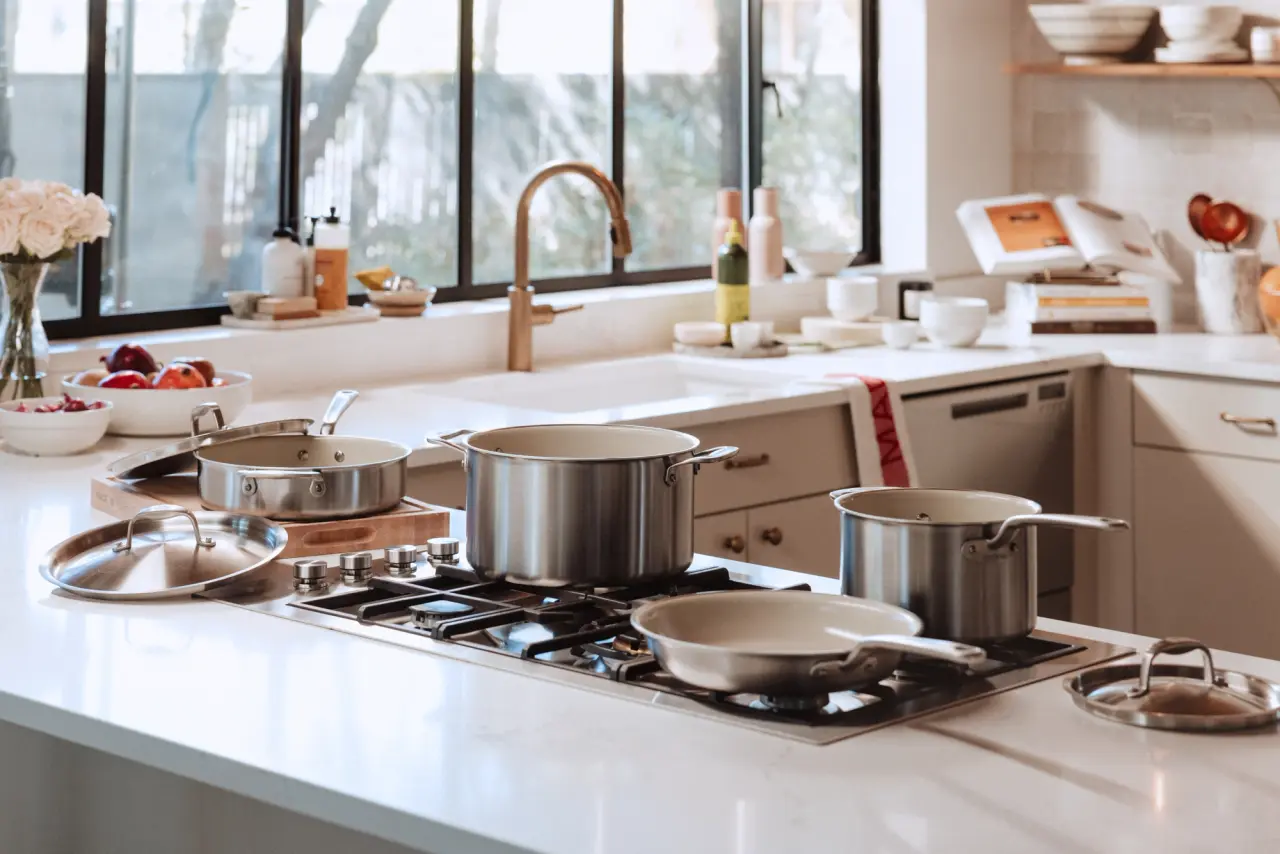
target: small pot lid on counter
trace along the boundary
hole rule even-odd
[[[1139,663],[1109,665],[1084,671],[1064,681],[1064,687],[1078,706],[1096,715],[1135,726],[1178,731],[1227,731],[1273,726],[1280,720],[1280,685],[1249,674],[1216,669],[1209,649],[1202,641],[1186,638],[1168,638],[1156,642],[1143,654]],[[1203,659],[1203,667],[1154,663],[1159,655],[1188,653],[1199,650]]]
[[[85,531],[60,543],[47,553],[40,566],[41,575],[53,584],[82,597],[113,600],[141,600],[189,596],[232,582],[268,564],[282,553],[288,538],[284,527],[258,517],[218,512],[192,512],[178,505],[154,505],[139,512],[132,518]]]

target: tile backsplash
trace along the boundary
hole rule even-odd
[[[1185,282],[1174,294],[1175,320],[1195,322],[1192,276],[1194,250],[1203,246],[1186,221],[1186,203],[1197,191],[1236,202],[1255,215],[1255,232],[1248,240],[1260,250],[1265,264],[1280,264],[1280,249],[1272,223],[1280,213],[1280,81],[1253,80],[1102,78],[1027,75],[1017,78],[1014,90],[1014,188],[1016,192],[1079,193],[1113,206],[1140,211],[1160,237],[1161,244]],[[1011,53],[1018,61],[1052,61],[1057,57],[1036,30],[1024,6],[1018,6]],[[1248,15],[1238,41],[1247,47],[1249,25],[1280,14],[1276,0],[1253,0],[1240,4]]]

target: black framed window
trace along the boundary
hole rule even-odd
[[[876,0],[153,0],[0,0],[0,175],[61,180],[102,195],[112,211],[114,233],[53,273],[41,305],[51,337],[64,338],[217,323],[224,289],[257,287],[261,247],[281,220],[296,229],[332,206],[352,225],[352,269],[385,264],[439,287],[441,302],[501,296],[511,275],[515,200],[532,169],[553,158],[582,159],[604,168],[624,191],[636,251],[625,260],[610,257],[605,208],[585,181],[559,178],[541,190],[532,210],[531,271],[539,292],[683,280],[708,275],[715,190],[722,186],[778,186],[787,243],[813,248],[837,245],[859,248],[858,264],[879,260]]]

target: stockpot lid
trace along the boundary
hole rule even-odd
[[[472,450],[483,454],[521,459],[588,462],[659,459],[693,452],[699,446],[699,439],[688,434],[662,428],[631,425],[603,425],[561,424],[508,427],[471,433],[462,440]]]
[[[979,525],[998,524],[1011,517],[1030,514],[1040,514],[1042,507],[1029,499],[997,493],[972,490],[886,487],[866,487],[838,491],[831,494],[837,508],[850,516],[884,522],[929,525]]]
[[[280,556],[288,540],[284,527],[258,517],[220,512],[195,512],[178,505],[156,505],[143,509],[132,518],[85,531],[54,546],[40,563],[41,576],[55,585],[83,597],[114,600],[167,598],[192,595],[230,582],[261,567]]]
[[[1149,728],[1186,731],[1227,731],[1275,725],[1280,718],[1280,685],[1249,674],[1216,669],[1208,646],[1197,640],[1186,638],[1169,638],[1157,641],[1144,653],[1138,663],[1116,664],[1086,670],[1064,681],[1064,687],[1078,706],[1096,715],[1127,724]],[[1201,653],[1202,667],[1155,663],[1156,657],[1167,654],[1174,655],[1196,651]]]

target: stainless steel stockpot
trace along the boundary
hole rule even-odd
[[[841,514],[841,590],[844,595],[871,599],[900,606],[922,617],[926,636],[980,644],[994,643],[1024,636],[1034,628],[1037,614],[1036,526],[1043,525],[1109,531],[1128,529],[1128,522],[1104,517],[1042,513],[1038,503],[1014,496],[979,491],[921,488],[868,487],[836,491],[831,495]]]
[[[725,446],[695,452],[700,440],[684,433],[645,426],[560,424],[513,427],[477,432],[465,431],[427,438],[428,442],[448,446],[463,454],[467,485],[467,560],[482,578],[502,577],[529,584],[551,586],[619,586],[680,575],[693,560],[694,479],[701,464],[728,460],[738,449]]]

